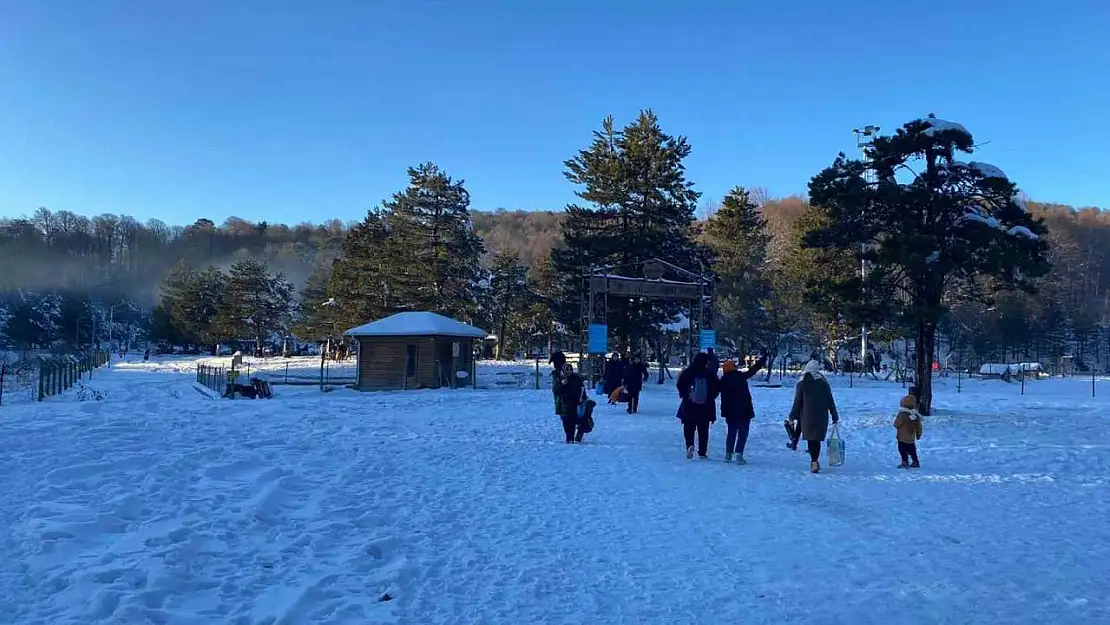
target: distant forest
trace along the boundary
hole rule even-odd
[[[0,219],[0,293],[20,290],[80,293],[105,301],[128,299],[145,308],[158,303],[161,283],[180,260],[196,267],[214,266],[224,268],[243,258],[258,259],[300,288],[317,267],[328,264],[339,255],[350,224],[335,219],[321,224],[304,223],[293,225],[251,222],[232,216],[219,225],[206,218],[184,226],[152,220],[142,223],[130,217],[107,214],[91,217],[43,208],[28,217]],[[1053,267],[1037,296],[1017,294],[1005,297],[993,317],[969,317],[969,331],[1002,342],[1005,335],[1018,336],[1061,324],[1080,329],[1110,323],[1110,211],[1028,201],[1029,212],[1044,219],[1051,235]],[[498,210],[472,211],[473,227],[484,243],[486,264],[502,250],[516,251],[523,265],[531,267],[561,245],[563,212]],[[809,206],[805,199],[796,197],[765,200],[762,209],[772,249],[788,249],[795,227]]]

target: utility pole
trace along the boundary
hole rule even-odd
[[[866,148],[872,145],[874,137],[879,134],[880,126],[870,124],[853,130],[856,138],[857,146],[861,153],[866,164],[869,160]],[[862,367],[867,368],[868,336],[866,324],[861,324],[861,350],[860,357]],[[865,181],[872,185],[878,182],[873,168],[869,168],[865,174]],[[867,274],[867,265],[866,260],[861,260],[861,279],[865,281]],[[866,243],[861,248],[861,253],[866,253]]]

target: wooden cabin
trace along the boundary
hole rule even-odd
[[[437,388],[457,388],[474,385],[474,343],[485,339],[488,333],[484,330],[432,312],[402,312],[349,330],[344,334],[356,340],[358,347],[358,356],[355,389],[365,391]]]

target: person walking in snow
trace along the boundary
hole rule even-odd
[[[560,399],[558,389],[558,385],[562,374],[563,368],[566,363],[566,357],[564,353],[560,351],[555,351],[550,358],[550,362],[553,366],[551,374],[551,385],[554,401],[556,415],[561,415],[560,404]]]
[[[623,378],[623,372],[624,364],[619,354],[614,352],[606,362],[603,374],[603,394],[609,395],[620,386]]]
[[[805,365],[802,376],[796,385],[794,401],[788,420],[791,424],[797,424],[795,429],[798,433],[798,437],[806,439],[809,455],[811,460],[810,467],[812,473],[818,473],[820,469],[821,442],[826,438],[830,415],[833,423],[838,423],[839,418],[829,383],[821,371],[821,364],[815,360],[811,360]]]
[[[913,395],[906,395],[900,402],[900,409],[895,418],[893,425],[896,430],[897,446],[901,458],[900,469],[913,468],[920,468],[916,445],[916,441],[922,437],[923,431],[922,417],[916,409],[916,401]]]
[[[559,412],[566,438],[565,443],[581,442],[584,434],[582,420],[579,414],[579,405],[584,404],[587,398],[583,378],[574,371],[573,365],[565,363],[556,387],[556,393],[558,397]]]
[[[638,354],[633,356],[632,360],[624,369],[623,387],[628,394],[628,405],[627,412],[630,414],[638,413],[640,395],[642,391],[644,383],[648,377],[648,372],[647,367],[642,361],[641,357]]]
[[[753,377],[766,365],[767,359],[766,349],[764,350],[759,360],[746,370],[740,371],[733,360],[729,359],[722,364],[723,373],[720,379],[720,387],[721,417],[725,419],[727,426],[725,463],[731,462],[735,451],[737,455],[737,464],[746,464],[744,453],[750,430],[751,421],[754,417],[754,409],[750,390],[748,386],[748,380]]]
[[[695,450],[694,444],[695,432],[697,435],[697,452],[700,458],[707,459],[708,442],[710,425],[716,421],[716,406],[715,401],[719,393],[719,381],[715,373],[710,371],[707,353],[700,353],[695,356],[691,365],[681,372],[675,385],[681,398],[679,417],[683,424],[685,445],[688,459],[693,457]]]

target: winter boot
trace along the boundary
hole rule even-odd
[[[818,461],[812,461],[810,467],[811,473],[812,473],[816,474],[820,472],[820,465]]]
[[[686,455],[687,459],[692,459],[694,456],[695,451],[693,446],[689,446],[686,451]]]
[[[744,457],[743,454],[739,454],[736,461],[736,464],[741,465],[745,465],[748,463],[747,462]]]
[[[908,469],[910,465],[905,462],[903,462],[899,464],[897,468],[900,469]]]
[[[908,466],[911,468],[920,468],[920,464],[919,461],[915,460]]]
[[[724,463],[731,463],[733,458],[733,453],[729,452],[728,451],[725,455]]]

